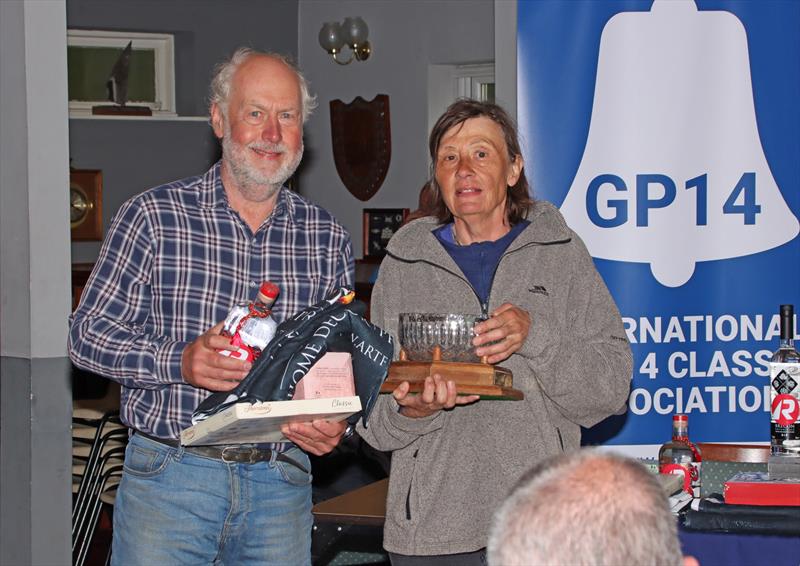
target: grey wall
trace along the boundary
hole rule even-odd
[[[36,322],[51,319],[64,320],[69,310],[68,289],[63,286],[63,272],[68,272],[69,260],[66,238],[68,233],[67,207],[66,110],[66,45],[63,32],[64,0],[37,3],[3,2],[1,63],[4,78],[0,82],[0,119],[2,123],[0,143],[0,216],[1,258],[2,324],[0,330],[2,356],[39,357],[64,356],[66,329],[62,326]],[[41,38],[35,35],[37,26],[41,27]]]
[[[28,292],[16,293],[27,288],[30,271],[30,251],[28,245],[30,220],[28,214],[27,196],[28,174],[27,161],[28,145],[21,140],[27,139],[27,122],[25,49],[24,7],[21,2],[0,3],[0,68],[2,75],[0,82],[0,177],[0,246],[0,294],[2,301],[0,308],[0,356],[27,356],[30,352],[30,297]]]
[[[241,45],[296,55],[297,47],[297,0],[67,0],[67,22],[69,28],[168,33],[175,35],[176,101],[179,115],[206,115],[206,94],[211,71],[216,63]]]
[[[427,175],[428,95],[427,75],[428,65],[487,62],[495,59],[494,13],[496,0],[242,0],[223,2],[216,0],[67,0],[67,27],[174,33],[176,38],[176,99],[180,115],[204,115],[207,86],[214,65],[241,44],[296,55],[321,105],[306,127],[306,156],[300,171],[299,192],[332,211],[351,230],[357,257],[361,256],[362,209],[366,207],[416,207],[418,192]],[[77,119],[70,120],[70,153],[72,167],[104,170],[103,209],[104,230],[123,201],[150,186],[202,172],[219,154],[210,130],[205,123],[145,120],[136,121]],[[333,98],[349,102],[358,95],[370,101],[377,93],[389,94],[392,120],[392,159],[388,174],[378,194],[365,203],[351,196],[339,179],[333,162],[328,104]],[[317,34],[324,21],[340,21],[348,15],[360,15],[368,22],[373,51],[369,61],[337,66],[318,45]],[[73,262],[91,262],[97,257],[100,242],[77,242],[72,245]]]
[[[67,91],[65,17],[64,0],[34,1],[2,0],[0,8],[0,214],[0,375],[0,564],[67,564],[70,560],[71,447],[70,438],[71,399],[69,394],[66,349],[66,318],[69,311],[69,267],[68,226]]]
[[[100,169],[103,173],[103,227],[106,234],[114,214],[126,200],[148,188],[181,178],[202,173],[213,163],[219,154],[218,143],[212,133],[209,125],[203,121],[106,120],[90,119],[70,119],[70,157],[72,166],[81,169]],[[72,262],[94,262],[98,255],[101,242],[72,242]]]
[[[494,0],[495,20],[495,72],[496,98],[516,120],[517,114],[517,2],[508,0]]]
[[[351,232],[357,257],[361,256],[362,209],[366,207],[416,207],[419,190],[426,179],[428,167],[427,145],[428,65],[485,62],[494,60],[494,0],[401,0],[385,1],[355,0],[349,1],[299,0],[299,62],[318,97],[319,108],[306,126],[307,155],[300,177],[300,192],[330,210]],[[334,165],[331,143],[329,103],[332,98],[350,102],[358,95],[369,101],[380,93],[389,94],[392,132],[392,156],[389,171],[382,187],[371,200],[363,202],[350,195],[339,178]],[[335,64],[318,44],[317,33],[325,21],[341,21],[348,16],[361,16],[369,26],[373,53],[367,61],[343,66]]]
[[[175,35],[176,104],[180,116],[207,116],[207,88],[214,66],[242,45],[289,54],[296,57],[297,50],[298,8],[296,0],[67,0],[67,26],[71,28],[170,33]],[[122,120],[88,118],[70,120],[70,164],[77,169],[99,169],[103,171],[103,225],[105,233],[115,212],[126,199],[150,187],[184,177],[203,173],[218,156],[217,144],[209,126],[203,121],[175,121],[150,119]],[[98,254],[101,242],[74,242],[72,246],[72,262],[93,262]]]

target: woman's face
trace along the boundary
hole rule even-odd
[[[446,205],[455,218],[470,223],[484,223],[488,221],[502,226],[505,220],[507,187],[516,184],[522,169],[522,159],[518,156],[514,162],[510,162],[502,128],[490,118],[482,116],[470,119],[453,127],[444,134],[439,145],[435,167],[435,177]]]

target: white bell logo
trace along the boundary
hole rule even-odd
[[[746,33],[741,21],[731,13],[720,11],[698,12],[693,0],[655,0],[649,12],[619,13],[607,22],[601,38],[591,122],[581,163],[561,209],[571,227],[583,237],[593,257],[650,264],[654,278],[667,287],[684,285],[692,276],[696,262],[744,256],[768,250],[794,239],[800,231],[800,224],[787,205],[773,177],[761,146],[754,108]]]

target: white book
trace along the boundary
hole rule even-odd
[[[343,420],[361,410],[360,398],[356,396],[346,397],[320,398],[312,399],[250,403],[238,403],[186,429],[181,432],[181,445],[209,445],[278,442],[287,441],[280,430],[282,424],[294,422],[308,422],[318,419],[324,419],[334,422]]]

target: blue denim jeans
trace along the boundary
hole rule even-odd
[[[229,565],[248,564],[271,565],[311,565],[311,475],[288,463],[274,460],[251,464],[227,463],[185,452],[183,448],[172,448],[135,434],[127,446],[122,480],[119,486],[114,510],[112,560],[113,565]],[[294,447],[285,453],[310,471],[309,456]]]

